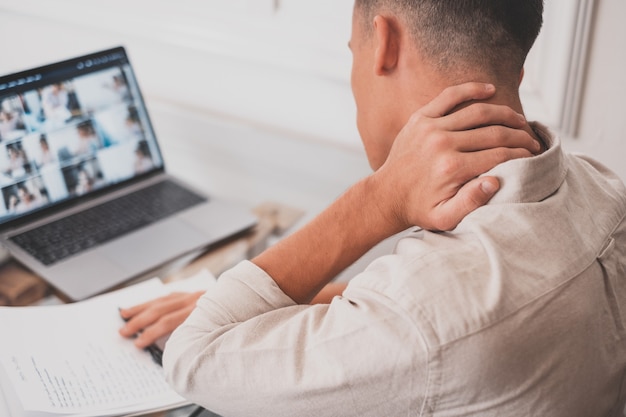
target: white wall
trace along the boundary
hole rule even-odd
[[[330,141],[340,146],[358,147],[360,142],[354,124],[354,107],[349,85],[349,75],[351,58],[347,45],[350,36],[351,0],[328,0],[311,2],[281,0],[282,10],[278,13],[248,12],[235,14],[237,7],[228,6],[230,0],[208,0],[200,3],[194,0],[179,0],[173,8],[171,2],[140,0],[131,1],[115,0],[95,4],[81,0],[22,0],[18,2],[0,0],[0,37],[15,40],[4,44],[3,52],[12,60],[0,60],[0,74],[5,71],[121,44],[127,47],[145,93],[152,100],[161,100],[290,132],[300,136]],[[238,0],[237,3],[253,3],[261,0]],[[211,13],[214,7],[228,12]],[[187,11],[183,5],[196,8]]]
[[[195,119],[210,124],[213,117],[243,123],[298,140],[319,143],[321,147],[338,147],[361,156],[360,143],[354,122],[354,106],[349,86],[350,55],[346,46],[349,34],[351,0],[320,1],[320,10],[336,8],[331,21],[323,14],[306,21],[312,10],[301,11],[305,2],[284,1],[288,16],[256,25],[244,25],[250,31],[241,38],[228,37],[220,28],[230,26],[208,14],[206,26],[200,18],[186,27],[173,14],[171,21],[158,19],[146,22],[149,16],[143,16],[130,6],[146,2],[107,1],[107,10],[91,13],[94,3],[75,0],[22,0],[18,3],[0,0],[0,37],[3,41],[3,56],[0,62],[1,73],[120,44],[127,46],[149,105],[161,108],[173,106],[194,114]],[[596,0],[587,63],[583,76],[581,112],[575,134],[563,138],[566,149],[589,153],[608,165],[626,180],[626,164],[621,160],[626,150],[626,110],[621,98],[626,96],[626,87],[622,75],[626,69],[626,26],[622,21],[626,13],[626,0]],[[184,121],[165,111],[154,123],[167,134]],[[322,27],[333,27],[327,38],[315,39],[316,22]],[[559,47],[544,51],[543,60],[564,53]],[[541,89],[558,91],[556,83],[551,86],[544,78]],[[359,171],[346,174],[351,178],[366,172],[359,167]],[[202,128],[188,134],[200,137]],[[169,3],[147,2],[160,7]],[[239,0],[238,4],[253,4],[248,0]],[[531,116],[544,116],[541,112],[531,112]],[[289,39],[289,30],[293,31],[294,39]],[[81,7],[80,13],[70,11]]]
[[[568,149],[584,152],[596,157],[618,173],[622,179],[626,181],[626,25],[624,21],[626,14],[626,0],[598,0],[590,47],[590,53],[586,71],[586,82],[583,92],[580,122],[577,137],[569,139],[567,143]]]

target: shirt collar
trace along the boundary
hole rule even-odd
[[[496,176],[500,182],[500,189],[490,201],[489,204],[497,204],[531,202],[538,202],[546,198],[558,190],[565,178],[567,171],[564,154],[562,150],[560,138],[552,133],[548,128],[537,122],[530,123],[536,134],[540,136],[548,148],[544,153],[533,157],[510,160],[495,167],[483,175]]]

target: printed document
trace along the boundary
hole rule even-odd
[[[177,407],[188,403],[171,389],[165,381],[162,368],[155,363],[148,352],[135,347],[132,341],[119,335],[118,330],[123,324],[118,308],[131,306],[177,290],[176,283],[184,290],[208,289],[216,280],[206,270],[192,278],[167,285],[156,278],[110,293],[72,304],[30,307],[0,307],[0,332],[2,339],[0,346],[0,384],[4,399],[12,417],[69,416],[80,417],[121,415]],[[3,410],[0,397],[0,415]]]

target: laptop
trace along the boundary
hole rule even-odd
[[[166,173],[162,154],[126,50],[121,46],[0,77],[0,239],[11,255],[46,280],[69,299],[75,301],[99,294],[172,261],[248,230],[256,224],[256,217],[243,205],[208,196]]]

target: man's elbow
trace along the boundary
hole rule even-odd
[[[172,389],[186,400],[217,412],[232,411],[232,407],[238,404],[237,399],[238,391],[232,387],[240,387],[241,379],[224,378],[224,370],[219,367],[219,356],[216,352],[220,343],[219,338],[220,331],[208,334],[201,332],[197,332],[192,328],[179,328],[172,335],[165,346],[163,357],[163,365],[166,381]]]
[[[199,336],[189,335],[185,330],[180,329],[175,331],[165,345],[162,362],[166,380],[172,389],[185,398],[193,401],[193,397],[195,385],[196,375],[201,367],[206,368],[206,364],[201,362],[206,362],[206,354],[202,352],[201,346],[207,344],[198,340]],[[204,368],[204,372],[208,371]]]
[[[166,344],[163,354],[162,362],[166,380],[170,387],[180,395],[186,398],[189,390],[193,384],[192,377],[188,363],[188,356],[182,353],[178,347],[176,341],[171,337]]]

